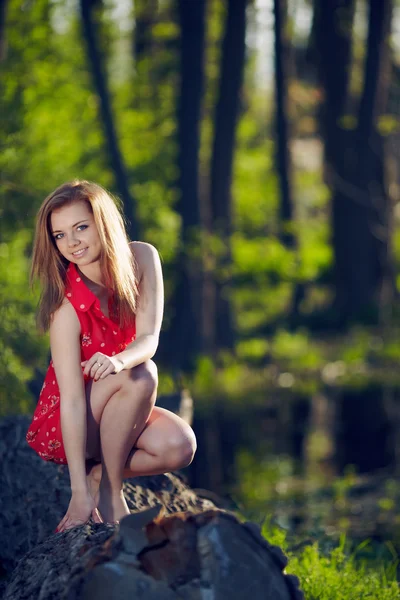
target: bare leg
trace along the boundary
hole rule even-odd
[[[144,430],[138,438],[135,445],[131,450],[128,456],[123,473],[123,479],[144,475],[154,475],[182,468],[190,464],[196,449],[196,440],[192,429],[180,417],[162,408],[155,407],[150,416]],[[102,475],[102,466],[100,462],[88,461],[87,468],[89,485],[97,505],[98,503],[98,490]]]
[[[136,369],[131,371],[131,377],[127,378],[119,390],[109,399],[102,413],[100,425],[100,450],[102,470],[99,492],[98,508],[104,520],[109,521],[115,521],[130,513],[123,494],[122,485],[124,470],[128,455],[145,426],[155,402],[156,396],[156,386],[153,379],[147,375],[145,370]]]

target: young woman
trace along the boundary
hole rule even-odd
[[[122,217],[114,201],[101,186],[87,181],[75,181],[60,186],[44,200],[38,214],[33,252],[31,277],[41,279],[42,291],[38,314],[38,324],[41,331],[50,330],[51,360],[26,438],[29,445],[45,460],[68,465],[72,492],[68,510],[55,531],[63,531],[86,522],[91,516],[97,522],[117,522],[129,512],[122,490],[123,478],[157,474],[187,466],[192,460],[196,447],[194,432],[181,418],[155,405],[157,384],[157,370],[152,358],[157,348],[163,312],[163,282],[159,256],[154,247],[142,242],[128,242]]]

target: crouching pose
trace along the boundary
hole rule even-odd
[[[32,262],[32,279],[40,278],[42,290],[38,313],[38,325],[41,331],[49,330],[52,357],[26,438],[29,445],[45,460],[68,465],[72,492],[68,510],[55,531],[63,531],[88,521],[91,516],[97,522],[117,522],[130,511],[123,494],[123,479],[134,476],[158,474],[188,466],[197,448],[193,431],[181,418],[155,405],[157,385],[157,367],[151,359],[156,352],[163,313],[163,282],[159,255],[153,246],[140,242],[128,242],[121,214],[113,198],[99,185],[85,181],[75,181],[60,186],[45,199],[38,212]]]

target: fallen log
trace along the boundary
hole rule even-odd
[[[269,544],[261,535],[258,527],[251,523],[241,523],[233,513],[216,508],[210,500],[198,496],[175,474],[135,478],[124,483],[124,492],[132,514],[124,518],[119,526],[89,523],[60,534],[54,534],[54,528],[65,513],[70,497],[68,467],[44,462],[25,443],[25,433],[30,420],[26,417],[14,416],[0,421],[0,516],[0,593],[4,591],[4,600],[74,600],[143,598],[160,600],[185,599],[237,600],[250,596],[254,599],[299,600],[303,598],[296,578],[283,573],[287,561],[280,549]]]

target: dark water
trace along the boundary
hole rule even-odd
[[[209,489],[224,498],[230,506],[236,507],[248,517],[261,523],[266,517],[291,532],[303,535],[337,535],[344,533],[356,542],[369,538],[384,543],[389,540],[400,549],[400,480],[399,476],[400,390],[376,385],[350,389],[328,388],[312,397],[302,397],[280,391],[265,398],[265,403],[254,405],[245,401],[239,407],[219,398],[212,407],[196,412],[194,425],[199,444],[196,458],[188,473],[193,487]]]

